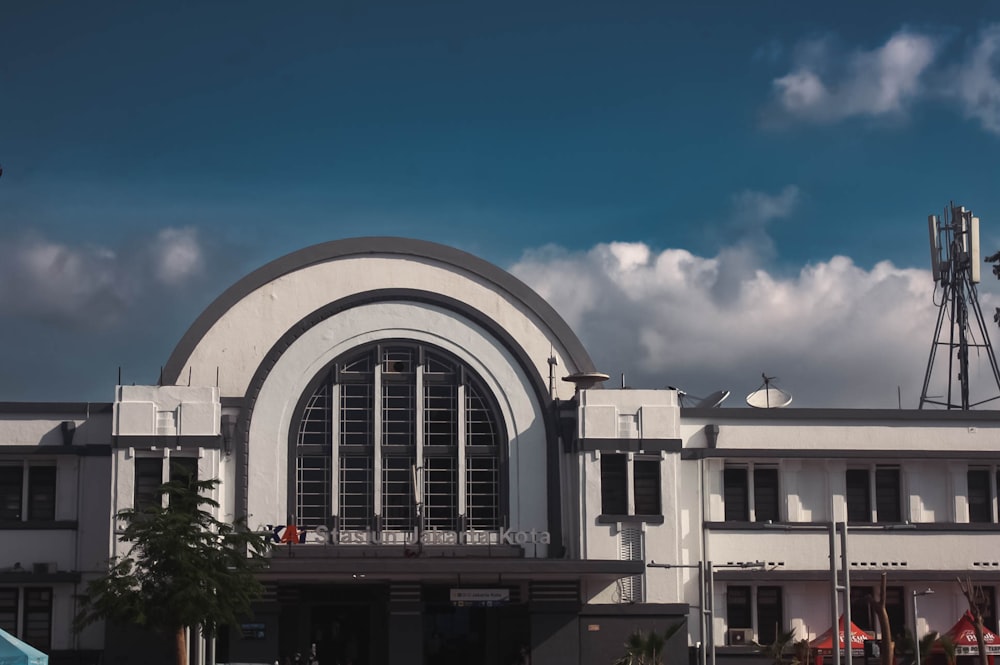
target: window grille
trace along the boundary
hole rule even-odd
[[[473,446],[482,445],[497,445],[497,435],[494,421],[491,410],[487,406],[484,399],[470,386],[466,393],[466,409],[467,445]]]
[[[327,519],[331,511],[330,496],[331,479],[330,456],[326,455],[300,455],[298,459],[297,480],[297,525],[301,527],[312,528],[326,524]]]
[[[454,530],[456,526],[457,506],[458,508],[456,459],[452,457],[430,457],[424,459],[424,526],[428,529]]]
[[[498,500],[500,487],[500,478],[497,458],[493,456],[468,458],[466,470],[467,502],[467,525],[469,529],[478,530],[492,530],[500,527],[500,520]]]
[[[340,508],[340,528],[364,530],[370,528],[373,509],[372,460],[370,456],[341,456],[340,462],[339,490]]]
[[[424,405],[424,424],[425,446],[454,446],[457,442],[457,436],[455,416],[456,412],[456,387],[452,385],[432,385],[425,386]]]
[[[370,445],[373,426],[372,396],[374,388],[372,384],[359,384],[345,383],[340,386],[340,445]],[[327,410],[326,417],[329,421],[332,414]]]
[[[383,387],[382,414],[382,445],[410,446],[414,445],[415,430],[414,385],[387,383]]]
[[[297,430],[296,514],[299,526],[307,528],[325,524],[335,506],[340,530],[366,530],[375,526],[374,517],[378,505],[381,528],[391,530],[431,529],[458,530],[463,517],[468,528],[495,529],[504,523],[501,509],[503,441],[493,401],[470,370],[432,347],[402,343],[370,345],[338,360],[331,371],[318,378],[315,391],[303,398]],[[421,484],[423,511],[418,515],[413,485],[415,468]]]
[[[382,525],[385,530],[409,530],[413,528],[415,508],[412,481],[412,470],[414,463],[414,458],[409,456],[395,456],[391,457],[383,457],[382,484]]]
[[[298,441],[298,446],[309,445],[325,446],[330,444],[330,406],[329,401],[330,395],[329,384],[324,384],[310,399],[306,406],[300,422]]]
[[[52,590],[45,588],[27,588],[23,590],[25,595],[24,608],[24,619],[23,640],[41,650],[46,651],[50,650],[51,634],[52,606]]]

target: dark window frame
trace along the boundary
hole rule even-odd
[[[779,466],[773,465],[764,465],[748,464],[727,466],[723,471],[723,500],[725,521],[746,522],[781,522],[781,491]]]
[[[352,348],[318,372],[300,398],[289,439],[290,452],[297,465],[290,475],[289,496],[299,529],[326,526],[343,531],[372,530],[403,533],[416,529],[496,531],[508,523],[507,437],[500,405],[484,380],[462,360],[445,349],[415,340],[389,339]],[[317,463],[328,460],[329,478],[321,492]],[[405,469],[414,469],[423,504],[421,513],[417,508],[413,472]],[[381,515],[375,516],[376,497],[380,497]],[[463,495],[465,513],[460,515]],[[418,451],[423,462],[418,468]],[[330,509],[338,505],[336,516]]]
[[[56,520],[58,485],[58,465],[54,462],[32,462],[22,461],[14,463],[0,463],[0,522],[8,523],[25,522],[51,522]]]
[[[646,521],[659,521],[663,514],[662,467],[661,458],[645,455],[631,455],[627,453],[601,453],[600,459],[601,505],[601,518],[606,521],[618,517],[634,517]]]
[[[993,490],[991,485],[993,474],[990,468],[968,468],[967,475],[967,491],[968,515],[970,523],[994,523],[993,508]]]

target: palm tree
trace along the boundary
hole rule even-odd
[[[775,665],[782,665],[785,651],[788,646],[794,641],[795,629],[785,632],[776,632],[774,641],[768,645],[757,645],[763,653],[770,657]]]
[[[666,643],[684,626],[686,618],[670,626],[660,635],[654,630],[647,634],[639,629],[630,634],[625,643],[625,653],[622,657],[615,661],[615,665],[662,665],[663,654]]]

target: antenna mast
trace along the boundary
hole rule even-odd
[[[923,409],[925,404],[935,404],[951,409],[967,410],[978,405],[1000,398],[1000,394],[970,404],[969,357],[970,349],[984,349],[988,358],[995,385],[1000,392],[1000,372],[979,304],[976,285],[980,281],[979,219],[963,207],[951,203],[940,219],[935,214],[928,217],[932,273],[936,284],[942,288],[937,321],[926,370],[919,408]],[[947,347],[947,392],[945,397],[927,396],[938,347]],[[951,322],[946,332],[943,325],[947,316]],[[970,323],[970,312],[975,321]],[[960,395],[953,394],[956,388]]]

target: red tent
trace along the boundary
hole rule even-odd
[[[956,656],[978,656],[979,652],[975,633],[973,616],[967,610],[960,620],[945,634],[954,642]],[[992,665],[995,655],[1000,655],[1000,637],[984,626],[984,642],[989,661]],[[940,646],[935,646],[933,652],[941,652]]]
[[[809,647],[817,651],[816,665],[822,665],[823,656],[831,656],[833,652],[833,627],[810,642]],[[852,656],[864,657],[864,643],[871,639],[870,635],[852,623],[850,634]],[[844,618],[842,614],[838,623],[839,649],[843,654],[844,648]]]

